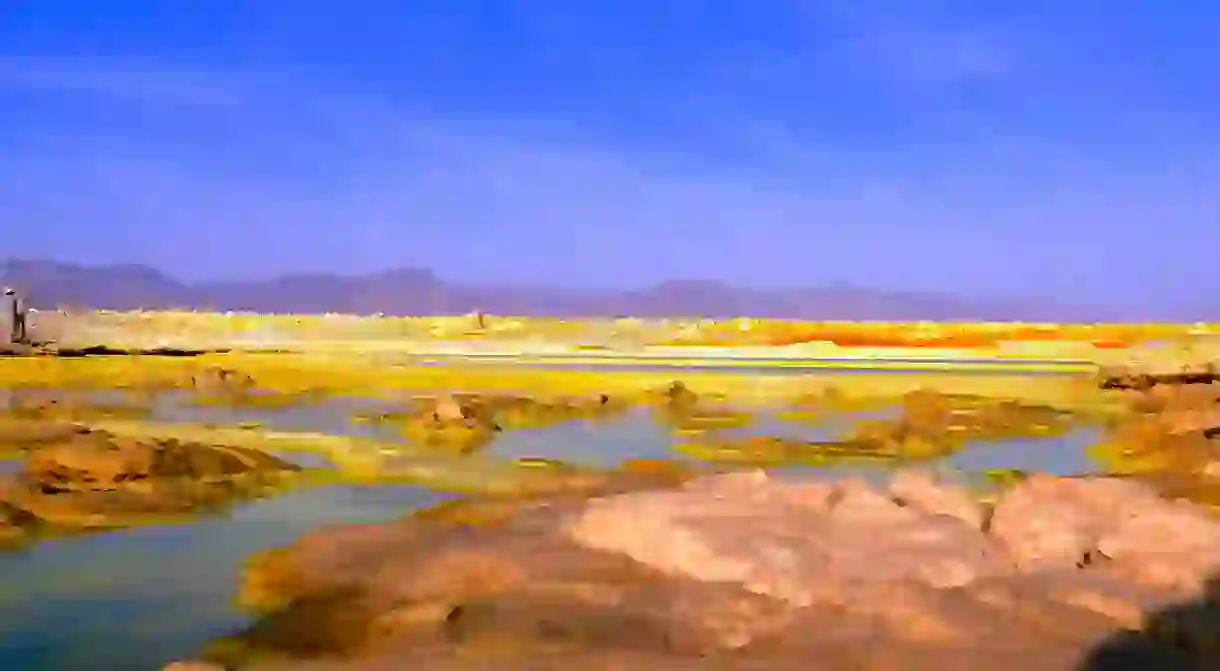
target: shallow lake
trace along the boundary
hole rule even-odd
[[[449,499],[449,495],[416,486],[319,486],[238,507],[223,516],[203,517],[193,522],[46,541],[25,551],[0,555],[0,669],[53,671],[82,669],[153,670],[170,661],[193,655],[210,639],[234,631],[247,621],[233,603],[242,567],[252,553],[284,545],[324,523],[385,521]],[[678,438],[644,411],[632,411],[620,417],[596,422],[570,422],[550,427],[507,431],[486,448],[489,454],[507,457],[541,457],[609,467],[626,459],[687,459],[672,450]],[[186,394],[168,394],[155,400],[152,419],[230,424],[254,420],[273,430],[321,432],[401,440],[391,427],[351,420],[353,414],[389,408],[383,402],[332,398],[281,409],[232,408],[194,404]],[[1066,474],[1098,471],[1102,467],[1087,457],[1084,448],[1098,439],[1093,429],[1082,428],[1058,437],[977,442],[937,462],[934,467],[949,473],[977,473],[987,469],[1008,468]],[[855,421],[886,415],[883,411],[830,415],[819,421],[791,421],[764,412],[750,426],[727,430],[748,435],[771,435],[812,440],[838,439]],[[859,475],[883,479],[884,473],[856,467],[819,469],[823,476]],[[811,472],[807,469],[788,467],[775,469],[784,473]]]

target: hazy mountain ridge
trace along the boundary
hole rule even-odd
[[[983,320],[1084,321],[1115,319],[1104,310],[1070,307],[1048,301],[1005,299],[987,301],[943,295],[885,291],[848,287],[764,290],[739,288],[713,281],[673,280],[643,290],[597,291],[539,287],[468,286],[444,281],[430,270],[407,268],[350,276],[320,273],[287,275],[265,280],[235,280],[193,283],[181,282],[153,268],[137,265],[91,266],[43,260],[15,260],[0,264],[1,281],[27,291],[32,306],[46,308],[62,306],[124,310],[177,308],[292,313],[462,314],[477,310],[498,314],[569,317],[630,315],[639,317],[700,316],[719,318],[746,315],[765,318],[867,320]]]

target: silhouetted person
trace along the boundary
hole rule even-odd
[[[4,314],[9,326],[9,341],[16,344],[25,343],[27,334],[26,323],[26,311],[24,302],[16,293],[14,289],[7,286],[4,290]]]
[[[0,340],[0,344],[8,344],[12,343],[12,338],[16,325],[15,315],[16,309],[15,301],[16,299],[14,290],[4,286],[2,300],[0,300],[0,337],[5,340]]]

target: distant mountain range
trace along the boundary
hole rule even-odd
[[[443,281],[427,269],[399,269],[361,275],[297,274],[262,280],[185,283],[142,265],[89,266],[41,260],[0,261],[0,281],[26,291],[31,306],[47,309],[59,306],[123,310],[176,308],[287,313],[426,314],[463,314],[478,310],[493,314],[565,317],[630,315],[643,318],[687,316],[718,318],[741,316],[819,320],[975,320],[1086,321],[1115,319],[1103,310],[1066,306],[1049,301],[1008,299],[984,300],[932,294],[881,291],[841,287],[773,290],[744,289],[712,281],[672,280],[644,290],[598,291],[551,288],[468,286]]]

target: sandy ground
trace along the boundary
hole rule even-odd
[[[53,341],[64,347],[108,346],[123,349],[176,348],[180,349],[279,350],[297,352],[366,355],[400,354],[418,359],[586,365],[649,365],[751,367],[815,367],[897,369],[984,368],[988,370],[1074,372],[1120,362],[1085,343],[1036,342],[1003,344],[987,350],[903,347],[841,347],[827,341],[786,346],[675,346],[647,345],[643,337],[582,338],[572,334],[500,334],[493,337],[473,337],[442,333],[435,335],[417,332],[393,335],[365,325],[357,318],[336,317],[334,324],[306,331],[278,326],[283,318],[228,320],[217,314],[209,323],[201,319],[187,320],[185,327],[164,317],[133,314],[97,313],[74,315],[46,312],[31,315],[31,333],[39,341]]]

